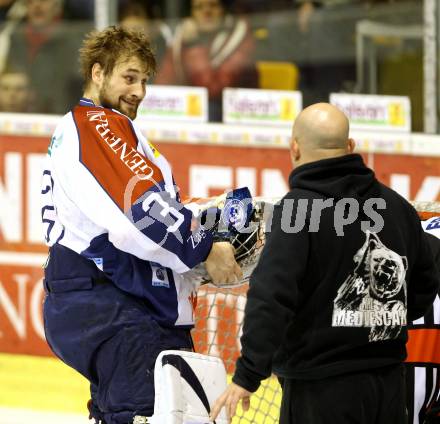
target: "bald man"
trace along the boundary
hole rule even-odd
[[[241,399],[244,410],[249,409],[251,393],[257,390],[261,381],[274,373],[280,378],[283,390],[280,423],[305,424],[402,424],[407,422],[404,375],[402,363],[406,355],[407,321],[422,317],[431,304],[440,285],[433,257],[416,212],[408,202],[391,189],[378,182],[372,170],[366,167],[360,155],[352,153],[356,144],[349,137],[349,121],[342,112],[330,104],[320,103],[306,108],[297,118],[293,128],[290,151],[294,169],[289,178],[290,191],[274,209],[272,220],[267,226],[266,244],[250,282],[241,341],[242,349],[231,384],[213,406],[210,418],[215,419],[223,405],[232,418]]]

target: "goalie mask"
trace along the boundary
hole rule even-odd
[[[263,204],[253,201],[249,189],[246,187],[234,190],[228,193],[223,201],[215,207],[211,207],[203,212],[200,217],[200,221],[204,228],[212,232],[215,242],[223,241],[230,242],[235,249],[235,259],[242,269],[243,273],[243,279],[236,284],[242,284],[248,281],[251,274],[257,263],[259,254],[264,244]],[[210,282],[209,278],[204,268],[197,267],[193,270],[186,274],[191,278],[194,278],[196,273],[203,280],[201,284]]]

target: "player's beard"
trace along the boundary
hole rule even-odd
[[[110,90],[107,83],[105,81],[99,93],[99,98],[100,104],[104,107],[114,109],[129,117],[130,119],[134,120],[137,115],[137,110],[140,102],[131,100],[127,100],[124,96],[120,96],[116,99],[112,100],[109,94]]]

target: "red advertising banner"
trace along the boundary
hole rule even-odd
[[[41,309],[43,295],[42,280],[42,266],[45,260],[47,248],[43,245],[39,203],[41,174],[49,139],[44,137],[0,136],[0,352],[46,355],[51,354],[45,342]],[[287,191],[287,180],[291,167],[288,149],[276,146],[236,145],[176,142],[157,143],[157,148],[172,164],[176,181],[183,197],[202,197],[215,195],[236,186],[248,186],[255,196],[281,197]],[[203,289],[200,297],[198,331],[194,334],[199,351],[221,354],[224,359],[235,357],[239,349],[238,333],[245,301],[245,289],[229,293]],[[365,160],[376,172],[378,178],[408,198],[419,200],[440,200],[440,156],[364,153]],[[211,308],[215,300],[215,311]]]

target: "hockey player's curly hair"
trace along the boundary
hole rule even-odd
[[[92,68],[95,63],[99,63],[107,76],[111,74],[118,60],[135,56],[145,65],[146,72],[151,76],[155,74],[156,70],[156,60],[150,43],[147,37],[144,33],[127,30],[120,27],[111,26],[101,31],[92,31],[87,35],[79,52],[81,71],[86,88],[92,80]]]

